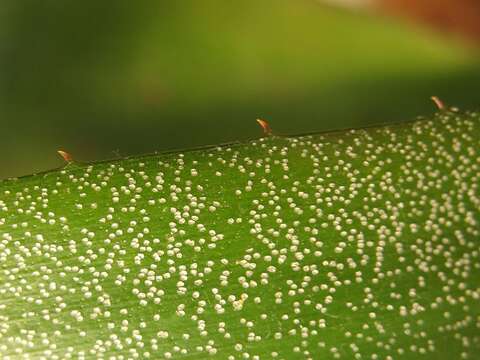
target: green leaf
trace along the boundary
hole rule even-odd
[[[59,170],[0,183],[0,354],[3,359],[30,358],[60,359],[69,358],[142,359],[146,358],[231,359],[444,359],[477,358],[480,347],[480,222],[480,121],[477,113],[443,112],[433,118],[395,125],[292,137],[272,136],[245,143],[86,165],[73,164]]]

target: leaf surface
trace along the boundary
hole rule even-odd
[[[292,137],[269,136],[252,142],[87,165],[68,165],[63,169],[0,183],[0,356],[5,359],[23,358],[188,359],[402,359],[453,359],[478,357],[480,335],[480,214],[480,120],[476,113],[443,112],[433,118],[395,125]]]

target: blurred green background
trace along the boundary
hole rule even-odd
[[[315,0],[255,0],[231,1],[209,0],[156,1],[140,0],[135,1],[3,0],[0,14],[0,178],[23,175],[61,165],[62,161],[55,152],[61,148],[71,152],[76,159],[86,161],[203,145],[258,137],[261,132],[254,120],[259,116],[268,120],[278,133],[299,133],[410,119],[417,115],[427,115],[435,111],[429,96],[437,95],[448,103],[464,108],[477,109],[479,102],[480,58],[477,50],[454,38],[447,38],[425,29],[388,18],[332,7]]]

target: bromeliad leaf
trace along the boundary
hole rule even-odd
[[[480,123],[478,115],[444,112],[431,119],[382,127],[294,137],[270,137],[242,144],[73,167],[0,183],[0,354],[3,359],[30,358],[59,359],[69,358],[142,359],[146,358],[233,359],[442,359],[477,358],[480,347],[480,151]]]

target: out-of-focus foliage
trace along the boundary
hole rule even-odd
[[[435,94],[456,105],[475,108],[480,98],[476,89],[480,79],[480,69],[475,52],[427,33],[384,19],[327,7],[314,0],[270,0],[230,2],[216,0],[171,2],[139,0],[96,1],[2,1],[0,24],[0,149],[0,177],[24,174],[58,165],[55,150],[63,146],[82,159],[112,158],[116,149],[123,155],[249,138],[258,134],[254,119],[259,116],[268,118],[279,132],[297,133],[403,119],[434,109],[427,98]]]

